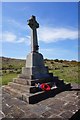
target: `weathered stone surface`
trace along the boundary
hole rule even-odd
[[[13,82],[16,83],[24,85],[27,85],[27,81],[30,79],[17,78],[13,78]]]
[[[43,118],[47,118],[52,115],[52,111],[51,113],[49,109],[48,111],[46,111],[41,115],[45,117]]]
[[[66,105],[65,104],[64,109],[65,109],[69,110],[73,112],[76,112],[78,109],[78,105],[76,104],[74,105],[70,103]]]
[[[44,67],[44,60],[42,54],[37,52],[34,52],[30,53],[27,57],[27,62],[26,60],[27,63],[26,68],[30,68],[34,66],[35,67]]]
[[[64,97],[63,100],[67,99],[66,100],[66,101],[75,102],[76,102],[76,101],[78,97],[76,94],[76,98],[74,94],[72,95],[68,94],[65,99]]]
[[[66,91],[59,93],[55,96],[42,101],[35,104],[29,104],[19,99],[15,98],[12,95],[8,94],[3,88],[2,103],[2,111],[4,116],[2,117],[11,118],[37,118],[35,119],[40,118],[55,118],[55,120],[56,120],[56,118],[63,120],[68,120],[70,118],[79,110],[78,103],[80,101],[77,96],[77,90],[70,91]],[[67,100],[67,95],[70,98],[68,99]],[[73,98],[73,101],[70,100]],[[64,97],[64,101],[63,99]],[[76,102],[75,100],[76,98]]]
[[[4,118],[5,116],[5,115],[1,110],[0,112],[0,119]]]
[[[19,118],[23,116],[24,116],[25,112],[18,107],[19,106],[13,105],[9,111],[9,115],[13,116],[15,118]]]
[[[67,111],[64,111],[64,112],[60,114],[60,116],[66,119],[67,117],[69,120],[69,117],[70,119],[73,114],[73,112],[69,111],[65,110]]]
[[[50,107],[54,109],[54,108],[58,109],[58,107],[61,108],[62,108],[62,107],[65,103],[65,101],[58,99],[54,99],[49,106]],[[52,105],[53,105],[53,106],[52,107]]]
[[[64,117],[54,114],[52,115],[48,118],[53,118],[55,120],[59,119],[60,120],[66,120],[62,118]]]

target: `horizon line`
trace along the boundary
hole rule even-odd
[[[55,58],[56,59],[48,58],[44,58],[45,61],[45,59],[52,60],[57,60],[55,59],[66,61],[64,60],[69,61],[73,61],[80,62],[79,60],[71,59],[72,60],[67,59],[63,59]],[[26,57],[24,58],[10,57],[6,56],[0,56],[0,58],[6,58],[17,59],[26,60]]]

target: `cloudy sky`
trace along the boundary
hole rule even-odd
[[[77,31],[78,25],[78,3],[74,2],[69,3],[57,2],[41,2],[35,3],[37,2],[21,2],[14,3],[16,2],[11,3],[9,2],[6,2],[2,3],[2,48],[3,56],[17,58],[26,58],[27,55],[30,51],[30,31],[31,33],[29,26],[27,25],[27,21],[30,17],[31,15],[35,15],[37,20],[38,21],[40,26],[38,30],[38,37],[40,49],[39,50],[44,56],[44,58],[55,59],[56,59],[77,60],[78,58],[77,52],[78,46],[78,29]]]

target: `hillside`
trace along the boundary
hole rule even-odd
[[[78,73],[80,70],[78,66],[79,64],[80,66],[80,62],[75,61],[59,60],[57,59],[53,60],[45,59],[44,62],[46,67],[47,65],[49,69],[50,70],[48,71],[53,73],[53,75],[57,76],[61,79],[65,80],[65,82],[71,82],[80,83],[78,75]],[[25,60],[10,58],[2,57],[2,58],[0,56],[0,69],[1,67],[1,59],[2,59],[2,69],[3,81],[5,78],[5,84],[7,80],[17,76],[17,74],[20,74],[21,72],[22,67],[24,67],[26,62]],[[11,78],[10,76],[11,74]]]
[[[3,70],[10,69],[16,69],[23,68],[21,67],[25,65],[25,60],[18,59],[10,58],[3,57],[1,58],[0,56],[0,62],[2,58],[2,68]],[[0,66],[1,68],[1,63]]]
[[[13,69],[11,68],[15,69],[16,67],[16,69],[21,68],[26,65],[25,64],[26,61],[24,60],[12,58],[2,57],[0,57],[0,69],[2,65],[2,69],[4,70],[9,69]],[[56,68],[57,69],[62,66],[65,67],[74,66],[78,66],[78,64],[80,64],[79,62],[72,60],[73,61],[61,60],[56,59],[54,60],[44,59],[45,65],[46,65],[51,69],[55,69]],[[2,64],[1,62],[2,60]]]

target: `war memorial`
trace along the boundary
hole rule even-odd
[[[2,117],[5,118],[59,118],[61,119],[70,118],[78,111],[79,107],[79,105],[78,105],[80,101],[78,96],[80,96],[79,87],[78,85],[72,85],[69,83],[64,83],[64,80],[60,80],[57,76],[55,76],[51,73],[49,73],[48,66],[47,68],[44,64],[44,59],[42,54],[40,52],[39,54],[39,49],[37,33],[37,29],[39,28],[39,24],[36,19],[36,17],[32,15],[30,19],[27,22],[31,30],[31,52],[27,55],[25,67],[22,68],[22,73],[18,75],[18,77],[13,79],[13,81],[8,83],[8,85],[4,86],[2,90],[2,95],[3,99],[2,104],[2,113],[3,111]],[[39,88],[34,85],[39,83],[40,84],[44,84],[43,83],[49,86],[50,88],[51,89],[47,91]],[[54,88],[54,83],[56,86],[56,88]]]

